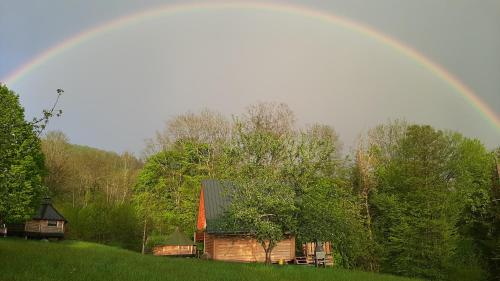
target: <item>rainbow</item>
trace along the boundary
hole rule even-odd
[[[327,12],[316,10],[302,6],[279,3],[249,2],[204,2],[202,3],[191,3],[173,4],[157,7],[121,17],[77,34],[61,42],[38,55],[30,61],[22,65],[0,81],[4,81],[7,84],[14,84],[52,58],[76,46],[101,34],[136,24],[148,20],[186,12],[226,10],[242,9],[282,13],[304,17],[330,24],[334,24],[373,39],[409,58],[429,71],[434,75],[444,81],[470,104],[496,129],[500,132],[500,119],[491,108],[480,99],[471,89],[441,66],[414,49],[395,39],[361,23]]]

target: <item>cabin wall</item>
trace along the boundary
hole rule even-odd
[[[314,242],[308,242],[305,244],[303,244],[303,252],[304,256],[306,256],[310,255],[314,256],[315,254],[316,243]],[[325,254],[329,255],[332,254],[332,250],[331,243],[329,242],[324,242],[323,245],[325,253]]]
[[[26,222],[25,226],[25,230],[26,232],[39,233],[64,233],[64,221],[57,221],[56,225],[54,226],[49,226],[48,224],[48,220],[34,220]]]
[[[180,245],[176,246],[170,245],[161,245],[159,246],[155,246],[153,249],[153,254],[158,256],[169,255],[194,255],[195,253],[195,247],[192,245]]]
[[[215,236],[214,243],[214,255],[212,255],[213,259],[218,260],[229,261],[252,262],[265,262],[265,253],[260,243],[251,237],[239,236]],[[278,262],[281,258],[285,261],[292,261],[295,257],[295,237],[291,237],[280,241],[271,253],[271,258],[272,262]]]
[[[204,253],[208,254],[209,258],[213,258],[214,256],[214,240],[215,240],[213,235],[208,235],[210,234],[205,233],[204,248]]]

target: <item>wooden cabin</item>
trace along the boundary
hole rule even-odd
[[[177,228],[173,233],[166,237],[165,241],[161,245],[157,245],[153,247],[153,255],[160,256],[194,256],[196,253],[196,247],[195,243],[191,240],[183,233]]]
[[[218,222],[230,203],[226,190],[231,184],[227,182],[223,182],[215,180],[203,180],[201,188],[197,225],[196,240],[204,244],[203,251],[203,255],[210,259],[227,261],[248,262],[265,262],[265,252],[261,245],[250,235],[235,230],[221,228]],[[278,262],[281,260],[288,262],[293,261],[295,257],[295,237],[292,235],[283,238],[271,252],[271,262]]]
[[[65,218],[55,209],[51,203],[50,198],[44,198],[37,212],[31,221],[25,223],[24,231],[26,237],[47,238],[64,238],[65,225],[67,222]]]

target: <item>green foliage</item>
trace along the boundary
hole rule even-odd
[[[45,191],[42,181],[42,177],[44,172],[44,162],[39,140],[32,124],[25,121],[24,111],[19,102],[18,96],[4,85],[0,84],[0,193],[0,221],[9,223],[14,222],[22,222],[28,219],[33,215],[34,211]]]
[[[478,208],[474,208],[473,225],[478,229],[470,228],[472,235],[476,242],[477,248],[479,248],[489,271],[491,281],[492,280],[500,280],[500,147],[493,151],[493,161],[491,170],[492,174],[491,188],[489,193],[490,197],[488,202],[487,211],[486,213],[485,210],[483,200],[474,200],[472,206],[481,206]]]
[[[297,222],[294,214],[296,210],[295,199],[295,191],[292,185],[282,176],[286,165],[286,160],[289,155],[290,132],[286,131],[287,127],[279,128],[272,127],[277,121],[276,116],[278,112],[268,112],[260,108],[255,108],[242,120],[236,120],[232,138],[226,149],[224,172],[224,176],[234,183],[236,187],[228,190],[232,203],[228,211],[227,220],[255,237],[262,246],[266,254],[266,264],[271,262],[270,257],[272,250],[285,235],[295,233],[296,224]],[[287,125],[287,120],[279,120]]]
[[[141,234],[148,247],[164,241],[164,235],[179,227],[187,233],[194,231],[200,184],[205,177],[231,181],[237,189],[229,190],[233,203],[224,222],[253,235],[268,253],[285,235],[294,234],[299,247],[302,242],[319,240],[332,242],[335,264],[345,268],[355,268],[421,277],[432,280],[497,280],[500,256],[500,177],[495,159],[500,157],[500,148],[490,154],[479,141],[466,138],[457,133],[440,131],[428,126],[413,125],[399,121],[377,126],[360,143],[352,162],[340,156],[340,147],[336,133],[328,126],[314,125],[302,130],[295,129],[293,113],[285,104],[263,104],[250,106],[246,113],[228,122],[219,114],[208,111],[197,114],[190,113],[178,116],[167,123],[167,130],[148,146],[149,156],[143,169],[137,173],[142,164],[130,154],[119,155],[87,147],[70,145],[62,133],[48,133],[43,142],[48,174],[45,180],[63,213],[69,220],[69,237],[137,249]]]
[[[387,271],[410,276],[420,276],[433,279],[443,279],[449,260],[454,250],[456,214],[454,203],[454,194],[449,192],[448,172],[447,167],[451,153],[449,149],[448,140],[443,132],[435,130],[428,126],[410,126],[402,139],[398,155],[389,162],[379,173],[380,184],[373,199],[373,203],[377,211],[376,224],[380,226],[378,230],[379,240],[384,250],[384,258],[383,269]]]
[[[264,266],[260,264],[250,264],[218,262],[195,259],[172,258],[141,255],[133,252],[97,244],[75,241],[67,241],[55,243],[47,243],[35,241],[0,239],[0,247],[2,251],[2,280],[20,281],[29,280],[47,281],[51,280],[96,281],[112,280],[131,281],[147,280],[192,281],[225,281],[229,280],[280,281],[306,281],[310,280],[319,281],[333,280],[342,281],[405,281],[418,280],[388,275],[328,268],[319,270],[315,268],[298,266]]]
[[[134,200],[139,215],[144,219],[150,222],[149,232],[154,230],[161,234],[171,232],[177,227],[189,233],[194,231],[199,192],[201,181],[207,173],[205,157],[207,157],[207,146],[202,144],[191,142],[179,142],[170,150],[160,152],[150,157],[139,175],[137,184],[134,190]]]
[[[118,246],[133,250],[139,250],[141,233],[140,232],[140,224],[133,207],[129,204],[106,204],[103,200],[98,200],[85,206],[74,208],[69,204],[63,205],[58,209],[64,214],[66,219],[70,222],[67,226],[66,238],[97,242],[105,244]]]
[[[337,136],[331,127],[316,124],[303,131],[295,130],[293,126],[293,115],[284,105],[260,104],[249,108],[249,112],[240,119],[236,119],[231,140],[225,151],[222,164],[222,176],[235,183],[237,187],[232,191],[233,203],[229,212],[229,220],[234,220],[233,224],[242,226],[256,237],[266,252],[270,251],[284,235],[290,233],[296,235],[299,243],[320,240],[333,242],[334,250],[340,253],[338,264],[348,267],[357,265],[357,259],[363,255],[363,230],[355,195],[350,192],[345,162],[339,156]]]
[[[239,226],[244,231],[248,231],[263,247],[266,253],[269,254],[279,241],[287,234],[293,234],[296,226],[296,221],[294,216],[296,209],[294,202],[294,195],[293,190],[289,186],[271,178],[263,178],[261,175],[258,179],[235,181],[237,188],[234,193],[231,193],[233,203],[228,211],[230,215],[228,219],[232,220],[234,224]],[[269,258],[266,262],[270,262]]]
[[[377,255],[381,257],[381,270],[408,276],[418,276],[436,280],[450,279],[459,271],[472,279],[485,274],[483,258],[482,241],[488,232],[483,219],[488,216],[490,203],[491,169],[492,159],[490,155],[479,141],[467,139],[457,133],[447,133],[436,130],[429,126],[406,125],[402,126],[396,124],[381,127],[372,135],[363,158],[358,158],[357,171],[366,171],[363,176],[365,191],[368,183],[372,186],[367,192],[372,225],[375,236]]]
[[[142,164],[134,157],[127,153],[121,155],[89,147],[71,144],[66,136],[61,132],[48,132],[43,139],[42,148],[45,155],[45,164],[47,168],[47,174],[45,180],[56,206],[69,222],[66,235],[67,238],[98,242],[138,250],[140,243],[140,225],[137,214],[131,204],[131,194],[137,173]]]
[[[285,176],[292,184],[296,193],[296,197],[298,228],[296,232],[299,243],[303,243],[311,241],[332,241],[333,250],[337,255],[336,264],[347,268],[356,267],[363,267],[362,260],[366,253],[366,242],[367,236],[364,231],[358,203],[358,197],[351,192],[348,174],[347,162],[339,157],[339,147],[337,136],[331,127],[321,125],[314,125],[305,131],[300,132],[293,146],[293,157],[289,158]]]
[[[48,170],[45,182],[52,196],[56,202],[71,203],[72,207],[83,206],[93,202],[97,198],[102,198],[109,204],[123,204],[130,199],[132,187],[135,183],[138,171],[142,166],[141,162],[129,153],[119,154],[86,146],[71,144],[66,136],[61,132],[48,132],[42,141],[42,148],[45,155],[45,164]]]
[[[484,260],[478,252],[474,240],[466,237],[464,237],[458,241],[456,249],[451,261],[449,269],[447,273],[447,279],[450,280],[477,281],[484,280],[488,280],[489,275],[484,265]]]

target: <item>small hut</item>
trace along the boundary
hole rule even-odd
[[[195,243],[191,240],[183,233],[177,228],[173,233],[166,237],[164,241],[162,241],[160,245],[153,246],[153,254],[157,256],[193,256],[196,252],[196,248]]]
[[[63,238],[64,236],[65,227],[66,220],[52,205],[50,198],[46,197],[48,198],[44,198],[37,212],[31,221],[26,222],[24,230],[26,237],[49,238]]]

